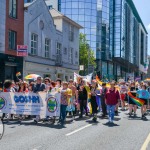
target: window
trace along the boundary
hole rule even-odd
[[[33,34],[31,36],[31,54],[33,55],[37,55],[38,45],[38,35],[34,34]]]
[[[75,55],[76,59],[78,56],[78,52],[76,50]]]
[[[11,49],[15,50],[16,48],[16,43],[17,33],[15,31],[9,30],[9,49]]]
[[[61,55],[61,43],[57,43],[57,55]]]
[[[69,63],[73,64],[73,48],[70,48],[69,55]]]
[[[69,40],[72,41],[74,40],[74,28],[71,24],[69,32]]]
[[[66,56],[67,52],[67,48],[64,48],[64,53]]]
[[[13,18],[17,18],[17,5],[16,1],[18,0],[9,0],[9,16]]]
[[[50,57],[50,40],[46,38],[45,41],[45,57],[48,58]]]

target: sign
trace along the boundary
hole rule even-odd
[[[23,56],[21,57],[28,56],[27,46],[25,45],[17,45],[17,56]]]
[[[84,69],[84,65],[80,65],[80,70],[83,71]]]
[[[45,118],[47,116],[60,116],[60,93],[54,93],[48,94],[44,92],[39,92],[38,94],[34,93],[21,93],[5,92],[1,92],[0,95],[0,112],[3,113],[17,114],[28,115],[39,115],[42,117],[40,118]]]

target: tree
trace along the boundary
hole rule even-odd
[[[87,38],[86,40],[86,35],[82,33],[80,33],[79,46],[79,63],[80,65],[84,65],[84,71],[80,71],[81,76],[82,75],[84,75],[88,74],[88,58],[89,60],[89,65],[95,66],[93,67],[95,68],[96,66],[94,54],[94,51],[91,49],[89,44],[88,43]]]

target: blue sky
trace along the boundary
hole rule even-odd
[[[143,22],[149,34],[148,37],[149,38],[148,41],[148,52],[150,56],[150,0],[133,0],[134,3],[136,7]]]

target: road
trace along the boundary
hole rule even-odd
[[[141,120],[140,115],[140,110],[138,110],[138,117],[134,118],[128,118],[127,111],[119,113],[119,116],[115,117],[115,123],[113,127],[105,123],[109,120],[99,118],[97,123],[93,123],[90,118],[86,117],[82,119],[77,119],[73,122],[70,121],[70,118],[67,118],[67,124],[63,127],[57,124],[53,125],[46,123],[40,122],[37,126],[31,120],[23,121],[21,125],[16,121],[10,121],[9,123],[5,123],[5,132],[3,138],[0,142],[0,149],[3,150],[141,150],[142,145],[144,148],[144,143],[147,140],[145,147],[150,150],[150,145],[149,140],[150,140],[148,136],[150,132],[150,116],[147,116],[148,120],[146,121]]]

